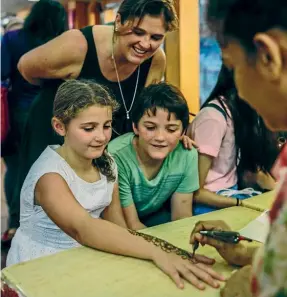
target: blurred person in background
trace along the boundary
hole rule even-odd
[[[22,19],[15,17],[14,17],[10,19],[4,30],[5,33],[12,31],[18,30],[23,28],[24,21]]]
[[[32,8],[30,13],[26,19],[22,29],[16,29],[16,24],[19,28],[20,23],[19,19],[12,19],[7,26],[1,44],[1,80],[8,88],[8,103],[10,124],[10,128],[7,137],[1,146],[1,155],[4,159],[6,166],[6,172],[4,180],[4,186],[9,212],[9,228],[2,236],[1,240],[3,248],[9,246],[19,224],[19,219],[20,205],[19,196],[15,196],[14,192],[19,166],[19,147],[21,142],[28,113],[31,105],[35,97],[40,91],[40,86],[32,85],[25,80],[17,69],[18,62],[22,55],[35,48],[44,44],[67,30],[67,16],[64,8],[60,3],[50,0],[39,0]]]

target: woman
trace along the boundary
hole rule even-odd
[[[101,26],[97,25],[88,27],[81,30],[70,30],[46,44],[24,55],[18,65],[20,71],[26,80],[33,84],[43,84],[43,89],[32,108],[26,128],[26,133],[22,148],[22,157],[19,179],[17,185],[17,192],[19,197],[22,184],[31,166],[48,144],[60,142],[50,126],[54,96],[59,85],[64,79],[79,78],[92,79],[109,88],[121,106],[120,110],[115,116],[113,128],[113,137],[132,130],[130,114],[138,94],[144,87],[154,81],[161,81],[165,68],[165,55],[160,47],[163,42],[167,32],[177,28],[177,16],[172,2],[165,0],[124,0],[119,8],[114,26]]]
[[[224,65],[219,75],[218,81],[213,91],[190,126],[189,133],[197,144],[199,153],[199,172],[201,188],[197,193],[195,197],[196,202],[194,208],[194,214],[200,214],[220,208],[234,206],[241,203],[238,199],[245,199],[261,193],[260,191],[271,190],[275,187],[275,182],[269,173],[274,162],[279,152],[277,144],[277,135],[268,130],[263,122],[262,118],[246,103],[238,97],[232,74]]]
[[[9,89],[8,98],[10,118],[10,129],[8,137],[1,147],[1,154],[4,158],[7,170],[5,176],[5,192],[9,210],[9,228],[2,236],[2,244],[9,246],[11,240],[19,224],[19,196],[15,194],[15,180],[18,174],[20,143],[22,139],[25,125],[30,107],[33,101],[40,90],[40,86],[34,86],[25,81],[17,69],[17,65],[21,56],[33,49],[43,44],[66,31],[67,27],[67,16],[64,8],[60,3],[50,0],[41,0],[33,6],[31,11],[24,23],[23,29],[7,32],[2,39],[1,50],[1,80],[7,82]]]
[[[224,62],[227,67],[233,70],[236,85],[240,97],[249,103],[262,117],[268,128],[274,131],[287,131],[287,66],[286,62],[287,50],[287,2],[283,0],[258,0],[254,1],[244,0],[213,0],[209,2],[208,16],[209,22],[221,43]],[[272,297],[287,296],[287,241],[287,148],[286,144],[282,148],[281,153],[272,171],[274,176],[278,181],[275,200],[270,212],[270,230],[265,245],[257,251],[251,248],[247,249],[241,245],[227,245],[201,236],[198,231],[203,230],[218,229],[225,230],[230,228],[221,222],[200,222],[196,227],[191,236],[191,244],[198,240],[203,244],[213,245],[227,261],[241,266],[248,265],[234,273],[223,290],[221,296],[226,297],[242,297],[257,296]],[[255,260],[252,268],[250,265],[255,254]]]

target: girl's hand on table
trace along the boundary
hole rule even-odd
[[[182,258],[174,253],[167,253],[157,248],[153,256],[153,262],[174,281],[178,288],[183,289],[184,287],[183,278],[192,284],[192,285],[201,290],[204,290],[206,286],[205,287],[205,283],[214,288],[219,288],[219,281],[223,281],[226,279],[216,272],[209,266],[205,264],[197,262],[198,260],[205,263],[212,264],[215,262],[213,260],[203,256],[197,256],[192,264],[192,261],[182,259]]]
[[[251,297],[253,296],[251,292],[251,281],[250,283],[251,275],[251,267],[250,265],[242,268],[237,271],[231,275],[230,279],[227,281],[225,286],[221,291],[221,297]]]

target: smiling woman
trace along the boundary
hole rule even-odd
[[[24,55],[17,66],[24,78],[33,84],[41,84],[43,88],[39,96],[35,99],[35,103],[31,109],[22,146],[22,155],[25,156],[21,162],[20,175],[16,193],[19,197],[22,184],[31,166],[48,144],[62,143],[50,126],[54,98],[58,87],[64,80],[74,78],[94,79],[100,84],[109,88],[113,94],[120,107],[114,118],[112,138],[132,130],[132,124],[130,118],[130,114],[141,90],[146,86],[155,81],[160,81],[163,77],[165,70],[165,54],[160,47],[167,32],[177,28],[177,18],[172,0],[124,0],[119,9],[114,26],[92,26],[79,30],[71,30],[65,33],[42,46]]]

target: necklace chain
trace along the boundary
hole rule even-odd
[[[130,117],[130,112],[133,106],[137,90],[139,77],[140,71],[140,65],[138,66],[137,77],[135,88],[132,101],[129,109],[128,110],[126,104],[122,90],[120,81],[119,76],[115,59],[114,54],[114,46],[112,43],[112,58],[114,65],[117,78],[117,80],[121,96],[126,113],[126,117],[129,121]]]

